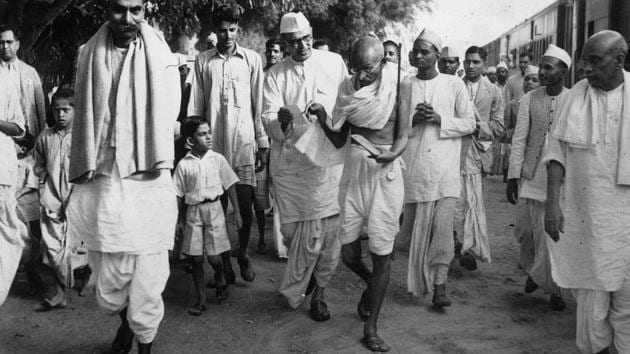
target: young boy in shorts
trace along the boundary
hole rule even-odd
[[[206,301],[203,266],[205,253],[210,264],[214,270],[215,274],[217,300],[220,302],[226,299],[228,295],[227,286],[221,254],[231,248],[220,198],[226,191],[233,206],[237,227],[242,227],[235,187],[238,178],[224,157],[211,150],[212,144],[211,130],[207,121],[194,117],[184,121],[181,132],[192,150],[177,164],[174,176],[175,189],[179,205],[178,233],[183,233],[182,253],[192,259],[193,267],[193,280],[197,294],[197,302],[188,311],[190,315],[199,316],[206,310]]]

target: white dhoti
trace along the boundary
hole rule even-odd
[[[404,201],[404,183],[402,173],[402,159],[399,158],[390,163],[382,164],[369,157],[370,153],[362,147],[352,144],[347,153],[340,185],[339,200],[341,211],[340,239],[342,244],[348,244],[358,239],[362,233],[364,225],[367,221],[368,244],[371,253],[381,256],[390,254],[393,249],[395,238],[399,231],[399,221]],[[379,147],[388,149],[388,146],[381,145]]]
[[[408,275],[407,280],[409,292],[416,296],[433,292],[433,285],[440,285],[446,282],[449,267],[454,255],[453,224],[453,216],[455,208],[456,198],[443,198],[436,201],[406,204],[401,234],[411,234],[411,240],[409,252]]]
[[[462,245],[461,254],[470,253],[483,262],[491,262],[490,250],[486,220],[486,215],[483,198],[483,180],[481,172],[474,174],[461,175],[462,184],[461,195],[457,202],[454,219],[454,227],[459,241]]]
[[[22,252],[24,241],[27,237],[27,233],[26,226],[18,219],[16,208],[15,190],[12,186],[0,185],[0,306],[4,303],[16,273],[18,267]]]
[[[153,254],[133,255],[122,253],[105,253],[89,251],[89,264],[92,270],[91,282],[95,287],[98,304],[113,315],[127,307],[127,317],[130,327],[140,343],[151,343],[155,337],[164,314],[164,306],[161,294],[165,288],[170,273],[167,251]]]
[[[73,271],[86,265],[88,261],[86,252],[79,253],[83,246],[82,241],[69,238],[67,232],[67,224],[66,220],[60,217],[53,212],[42,207],[40,213],[41,217],[40,221],[43,247],[43,262],[53,270],[59,281],[65,287],[74,287],[74,281]]]
[[[549,255],[549,250],[547,244],[550,239],[544,229],[545,203],[533,199],[523,198],[517,208],[517,223],[515,231],[518,240],[521,245],[520,264],[524,271],[547,293],[558,295],[560,294],[560,288],[553,280],[551,272],[551,265]]]
[[[577,317],[576,344],[582,353],[596,353],[614,345],[619,354],[630,353],[630,274],[625,280],[621,289],[611,292],[582,289],[574,289],[573,293],[577,303]]]
[[[339,217],[337,215],[316,220],[282,224],[282,232],[285,244],[289,249],[287,265],[278,291],[288,300],[290,306],[295,309],[305,300],[308,283],[313,275],[319,287],[325,288],[332,277],[339,261],[341,247],[338,236],[339,222]]]

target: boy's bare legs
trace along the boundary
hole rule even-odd
[[[206,298],[204,282],[204,273],[203,268],[204,256],[191,256],[192,269],[192,273],[193,281],[197,295],[197,301],[188,311],[190,315],[195,316],[200,316],[206,309],[205,302],[206,304]]]
[[[216,291],[216,296],[218,301],[220,302],[228,298],[228,293],[227,287],[228,288],[223,267],[222,255],[208,255],[207,258],[209,263],[212,267],[215,273]]]
[[[246,281],[254,281],[255,273],[251,261],[247,255],[247,249],[249,241],[253,215],[252,209],[253,207],[253,194],[254,196],[253,186],[242,184],[235,185],[242,222],[242,227],[238,233],[239,236],[238,241],[237,260],[240,267],[240,271],[242,278]]]

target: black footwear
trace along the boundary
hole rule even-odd
[[[142,343],[138,342],[138,354],[150,354],[151,352],[152,342],[148,343]]]
[[[324,301],[320,300],[316,300],[311,302],[310,309],[310,315],[313,320],[320,322],[326,321],[330,319],[331,317],[327,307],[327,305]]]
[[[250,259],[247,257],[238,260],[238,265],[239,263],[241,277],[246,281],[249,282],[253,281],[255,277],[255,273]]]
[[[466,253],[461,256],[459,260],[459,264],[467,270],[469,271],[473,271],[477,269],[477,265],[475,257],[471,254],[470,253]]]
[[[132,348],[134,335],[129,326],[127,321],[123,321],[118,330],[115,338],[110,349],[110,354],[125,354],[130,352]]]
[[[357,305],[357,312],[361,320],[361,321],[365,322],[369,318],[371,314],[371,310],[369,308],[369,294],[367,288],[362,294],[359,302]]]
[[[550,297],[550,308],[555,311],[562,311],[566,308],[566,304],[562,297],[559,295],[553,295],[553,293]]]
[[[437,308],[442,308],[451,306],[451,300],[447,297],[446,293],[445,284],[441,284],[439,285],[435,285],[434,290],[432,302],[434,307]]]
[[[526,281],[524,289],[525,293],[531,293],[535,291],[539,288],[538,284],[536,284],[532,278],[528,276],[528,277]]]

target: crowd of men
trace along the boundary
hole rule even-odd
[[[620,33],[604,30],[588,38],[580,58],[585,78],[570,89],[565,87],[573,59],[564,49],[549,44],[537,68],[528,53],[521,53],[517,73],[508,78],[508,64],[486,67],[487,53],[482,47],[470,46],[461,59],[455,48],[444,46],[440,34],[425,28],[414,42],[408,61],[418,72],[410,76],[400,69],[401,46],[368,36],[355,39],[347,62],[324,42],[314,43],[312,26],[302,13],[290,12],[281,17],[279,38],[266,42],[266,65],[257,53],[238,44],[241,9],[223,4],[212,13],[217,46],[198,55],[186,86],[187,71],[172,53],[160,33],[145,23],[143,0],[110,0],[109,19],[78,52],[75,89],[59,88],[51,98],[52,121],[47,127],[42,86],[35,70],[18,59],[19,30],[0,25],[0,304],[6,299],[26,242],[31,247],[25,268],[31,290],[43,298],[38,311],[49,311],[66,306],[68,292],[78,275],[82,296],[93,291],[100,306],[122,320],[110,352],[129,353],[136,338],[139,353],[149,353],[165,311],[161,295],[169,275],[169,251],[190,261],[196,301],[187,312],[196,317],[205,313],[206,287],[215,288],[218,302],[229,297],[228,286],[236,281],[230,258],[235,255],[243,281],[255,280],[255,267],[247,252],[255,212],[259,233],[258,252],[264,252],[265,211],[273,205],[275,245],[279,256],[288,258],[279,290],[293,309],[310,297],[310,317],[317,322],[331,319],[324,294],[340,260],[366,283],[357,305],[358,318],[364,322],[362,342],[370,351],[387,352],[391,347],[378,335],[377,322],[387,289],[395,242],[409,245],[407,291],[416,296],[431,295],[434,308],[452,306],[446,288],[448,272],[454,258],[469,272],[491,259],[482,187],[487,174],[504,175],[508,200],[517,206],[516,237],[521,247],[518,264],[526,272],[525,292],[540,288],[550,295],[550,308],[561,312],[566,306],[561,289],[571,289],[577,304],[577,347],[584,353],[630,352],[630,172],[630,90],[624,86],[630,75],[623,68],[629,47]],[[235,247],[230,244],[226,219],[231,204],[238,235]],[[206,284],[203,264],[207,258],[215,276]],[[366,244],[371,262],[362,258]],[[465,75],[458,77],[462,58]]]

